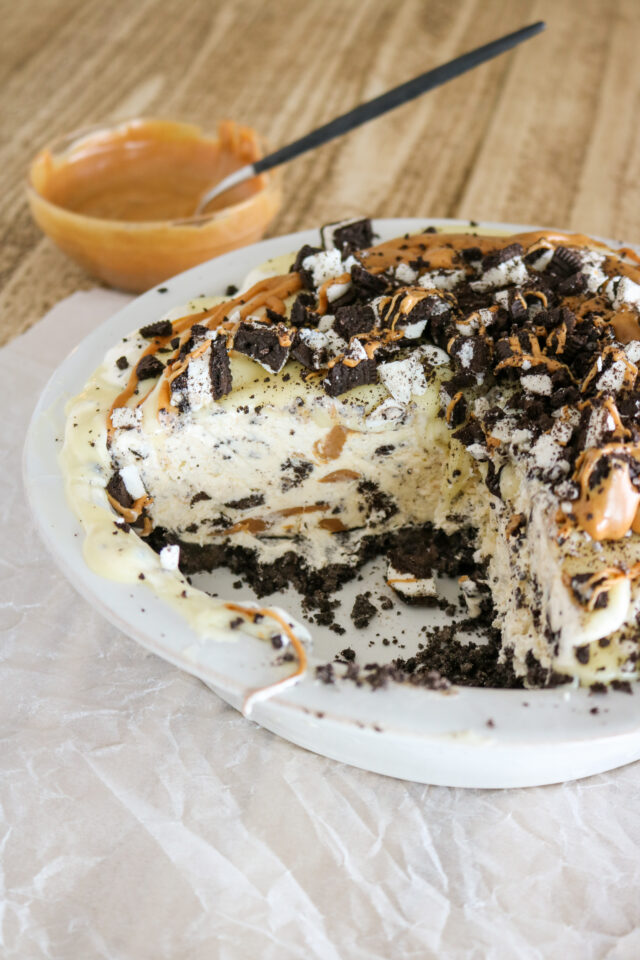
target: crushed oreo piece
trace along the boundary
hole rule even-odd
[[[190,501],[190,506],[192,506],[199,502],[204,501],[208,501],[212,498],[204,491],[200,491],[193,496]]]
[[[288,458],[280,467],[280,471],[283,475],[281,481],[281,488],[283,492],[300,485],[304,482],[314,469],[314,464],[305,460]]]
[[[339,249],[343,257],[357,250],[369,247],[373,241],[373,234],[371,222],[369,218],[363,218],[346,224],[335,229],[332,234],[333,242],[335,246]]]
[[[335,681],[333,664],[327,662],[327,664],[316,666],[316,678],[326,684],[333,684]]]
[[[559,245],[555,249],[552,257],[547,267],[547,272],[563,277],[567,277],[579,271],[582,265],[582,259],[579,253],[574,249]]]
[[[139,328],[139,334],[146,339],[170,337],[173,333],[173,326],[170,320],[161,320]]]
[[[310,294],[300,293],[293,303],[289,319],[291,324],[296,328],[307,327],[315,327],[317,324],[318,316],[311,308],[315,307],[315,300]]]
[[[486,373],[490,366],[492,345],[489,338],[478,336],[458,336],[451,342],[449,351],[463,369],[477,375]]]
[[[264,324],[251,322],[241,322],[234,336],[234,349],[239,352],[255,360],[275,373],[279,372],[285,364],[289,354],[289,348],[284,346],[280,343],[281,329],[269,327]]]
[[[613,680],[611,683],[612,688],[618,692],[622,692],[631,695],[633,694],[633,689],[629,681]]]
[[[485,435],[482,426],[479,422],[476,417],[471,415],[466,424],[457,430],[453,435],[459,441],[467,448],[477,444],[485,446]]]
[[[576,659],[582,664],[585,665],[589,663],[590,655],[590,644],[587,643],[582,645],[575,648]]]
[[[325,335],[313,329],[305,329],[297,330],[294,336],[290,353],[291,357],[307,368],[313,370],[318,370],[327,365],[331,357],[330,353],[329,344]]]
[[[464,396],[461,394],[452,397],[452,404],[449,408],[449,413],[448,424],[450,428],[456,428],[462,425],[465,421],[468,415],[468,405]]]
[[[129,362],[125,356],[120,356],[116,361],[116,365],[119,370],[126,370],[129,366]]]
[[[503,466],[496,470],[494,463],[489,459],[487,473],[485,480],[486,485],[490,492],[501,500],[500,478],[503,468]]]
[[[113,474],[106,486],[106,492],[117,502],[124,508],[131,508],[134,502],[133,498],[128,491],[119,471]]]
[[[567,277],[559,283],[556,289],[558,295],[563,297],[580,295],[586,292],[587,288],[587,279],[582,273],[578,272]]]
[[[365,359],[352,366],[347,365],[344,360],[337,362],[328,372],[323,384],[325,391],[329,396],[336,397],[356,387],[377,382],[377,369],[375,360]]]
[[[365,594],[359,594],[355,599],[351,613],[351,618],[355,626],[360,629],[365,628],[378,612],[376,607]]]
[[[210,331],[206,325],[198,323],[194,323],[191,327],[190,331],[192,337],[194,341],[201,340],[207,336]]]
[[[143,380],[157,377],[161,374],[165,367],[163,362],[153,355],[144,355],[138,362],[136,366],[136,373],[138,380]]]
[[[359,299],[366,300],[372,299],[383,294],[387,289],[389,282],[382,274],[373,274],[360,265],[354,265],[351,270],[351,278],[352,286],[356,293]]]
[[[295,260],[289,272],[297,272],[300,276],[304,287],[308,289],[313,289],[313,274],[302,266],[303,261],[308,257],[317,253],[321,252],[321,248],[305,244],[298,252]]]
[[[372,307],[367,305],[362,306],[356,305],[352,305],[338,308],[335,315],[335,320],[333,328],[346,342],[358,334],[366,333],[372,330],[375,324],[375,315]]]
[[[209,361],[209,371],[211,383],[211,390],[213,399],[217,401],[222,397],[230,393],[232,388],[232,376],[229,358],[224,337],[218,337],[211,342]]]
[[[515,257],[521,257],[523,253],[523,249],[520,243],[516,242],[504,247],[490,252],[485,255],[482,260],[482,268],[484,272],[494,268],[507,261]]]
[[[265,502],[265,498],[263,494],[252,494],[248,496],[234,501],[230,501],[224,504],[225,507],[230,509],[245,510],[260,506],[262,506]]]

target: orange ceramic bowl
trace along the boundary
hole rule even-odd
[[[253,130],[228,121],[221,122],[216,136],[206,135],[195,125],[150,119],[137,119],[110,127],[96,127],[65,136],[42,150],[32,162],[28,177],[28,198],[35,221],[57,246],[97,278],[114,287],[139,293],[194,265],[261,239],[279,208],[281,200],[279,177],[264,173],[228,191],[199,216],[191,214],[202,192],[228,174],[263,155],[261,140]]]

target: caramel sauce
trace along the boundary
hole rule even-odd
[[[94,218],[134,223],[177,220],[192,217],[201,196],[209,187],[240,167],[258,158],[255,137],[229,122],[221,126],[218,137],[194,136],[194,128],[157,121],[137,121],[95,134],[74,148],[64,162],[56,163],[50,160],[46,175],[39,186],[40,194],[52,203],[71,212]],[[208,212],[243,201],[260,190],[260,182],[254,179],[238,185],[210,203]]]
[[[153,502],[153,498],[144,495],[133,502],[132,507],[126,507],[119,503],[111,494],[107,493],[107,499],[110,504],[123,518],[128,523],[134,523],[140,516],[146,506],[150,506]],[[146,531],[145,536],[151,531]]]
[[[628,462],[611,457],[609,474],[591,489],[590,480],[597,463],[603,455],[618,453],[637,457],[640,453],[638,445],[628,446],[618,443],[611,443],[600,449],[590,449],[580,454],[575,477],[580,487],[580,497],[572,506],[572,511],[580,527],[596,541],[621,539],[635,525],[639,525],[638,508],[640,504],[640,494],[632,484]]]
[[[263,532],[267,530],[269,525],[266,521],[260,518],[247,518],[240,521],[221,532],[221,535],[230,535],[235,533],[244,532],[254,534]]]
[[[331,533],[343,532],[349,529],[338,517],[331,517],[329,518],[324,518],[318,522],[318,527],[326,530]]]
[[[361,474],[349,469],[341,469],[332,472],[319,479],[319,483],[331,483],[340,482],[353,479],[358,479]]]
[[[445,420],[448,425],[450,424],[452,415],[455,407],[462,397],[462,391],[457,391],[453,397],[450,401],[446,409],[445,416]]]
[[[231,189],[212,202],[203,216],[193,217],[201,194],[224,176],[262,157],[262,147],[255,131],[227,120],[220,124],[216,135],[207,135],[194,125],[167,121],[139,119],[107,128],[91,131],[70,140],[62,147],[42,150],[34,160],[29,173],[29,201],[36,221],[63,251],[108,284],[138,293],[196,264],[261,238],[280,204],[279,181],[270,174],[262,174]]]
[[[505,535],[508,537],[512,536],[514,532],[518,529],[525,519],[524,514],[520,513],[515,513],[510,519],[505,529]]]
[[[275,512],[266,518],[258,517],[250,517],[239,521],[228,528],[219,532],[221,536],[231,535],[240,532],[245,532],[253,534],[265,532],[270,527],[279,519],[318,512],[323,512],[329,509],[330,505],[322,503],[320,504],[315,504],[284,508]]]
[[[274,516],[279,517],[287,517],[318,512],[323,512],[329,509],[331,505],[322,503],[324,504],[316,504],[294,507],[285,508],[278,510]]]
[[[325,282],[318,290],[318,312],[322,314],[326,313],[329,305],[328,295],[328,291],[331,286],[339,284],[345,284],[351,281],[351,277],[349,273],[345,273],[335,278],[333,278]]]
[[[617,340],[624,344],[627,344],[634,340],[640,339],[640,319],[637,314],[627,309],[622,309],[613,314],[610,321],[614,329]]]
[[[558,244],[580,246],[607,252],[611,249],[607,245],[582,234],[548,230],[525,232],[504,237],[486,235],[426,233],[392,239],[355,255],[368,271],[379,271],[398,264],[401,260],[407,261],[421,257],[433,268],[447,269],[460,264],[455,254],[464,248],[477,247],[484,254],[518,242],[527,250],[548,248],[549,244]],[[640,268],[630,264],[616,263],[616,271],[640,282]]]
[[[322,440],[316,441],[313,445],[313,452],[316,458],[321,462],[326,462],[339,458],[350,430],[340,425],[334,425]]]

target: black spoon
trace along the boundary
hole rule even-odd
[[[201,214],[211,200],[237,184],[284,163],[337,137],[451,80],[485,62],[492,59],[544,30],[546,23],[539,21],[475,49],[398,86],[375,98],[362,104],[305,135],[301,138],[252,163],[242,167],[220,181],[202,195],[196,208],[195,215]]]

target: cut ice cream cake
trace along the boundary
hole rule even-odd
[[[352,576],[365,558],[389,551],[388,583],[410,602],[429,600],[435,594],[433,537],[448,535],[473,544],[477,572],[460,580],[472,616],[490,588],[493,624],[501,631],[503,653],[519,676],[543,683],[560,674],[587,684],[629,681],[637,676],[640,593],[640,271],[631,250],[613,250],[582,235],[537,231],[507,237],[427,231],[374,245],[371,223],[364,219],[325,226],[319,247],[309,246],[253,271],[241,291],[225,298],[199,298],[117,343],[70,408],[63,460],[70,499],[86,524],[88,561],[110,577],[144,577],[199,626],[275,616],[302,659],[301,632],[283,613],[213,601],[188,585],[184,575],[224,564],[251,572],[252,582],[325,590]]]

